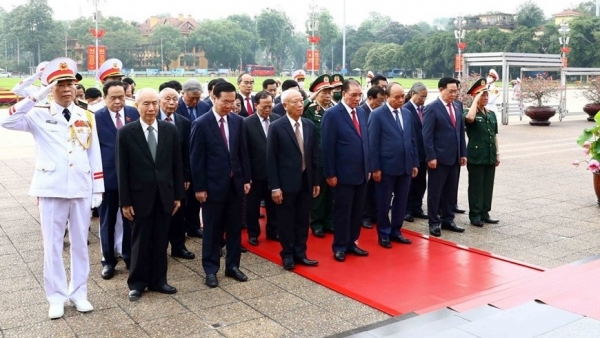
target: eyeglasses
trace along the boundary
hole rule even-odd
[[[247,85],[253,85],[254,83],[254,81],[243,81],[242,84]]]
[[[348,95],[352,98],[357,99],[355,98],[360,98],[362,95],[362,93],[345,93]]]

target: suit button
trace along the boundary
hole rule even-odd
[[[74,165],[72,163],[68,165],[71,167]]]

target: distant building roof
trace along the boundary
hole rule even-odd
[[[139,29],[143,36],[147,36],[151,34],[155,27],[159,25],[169,25],[175,28],[179,29],[180,33],[184,35],[188,35],[197,28],[198,24],[191,16],[185,17],[181,14],[176,18],[161,18],[153,16],[148,19],[143,23],[139,25]]]
[[[554,14],[553,17],[571,17],[584,15],[582,13],[575,11],[571,10],[567,10],[562,12]]]

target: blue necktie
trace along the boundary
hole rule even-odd
[[[192,120],[192,121],[196,119],[195,110],[195,108],[192,108],[188,107],[188,111]]]
[[[400,122],[399,116],[399,112],[396,110],[393,111],[393,112],[395,115],[396,121],[400,130],[402,131],[403,130]]]

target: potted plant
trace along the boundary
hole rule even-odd
[[[551,99],[557,97],[560,89],[560,85],[559,81],[554,80],[545,73],[539,73],[534,77],[529,77],[522,80],[521,85],[521,96],[524,102],[531,102],[533,105],[527,107],[524,112],[531,120],[528,124],[535,126],[548,126],[552,123],[548,120],[557,113],[555,108],[543,105]]]
[[[583,89],[582,95],[591,103],[586,104],[583,109],[584,112],[590,116],[586,119],[591,122],[594,122],[594,118],[600,109],[600,76],[597,76],[590,79],[588,86],[580,87],[580,89]]]
[[[591,171],[593,175],[593,182],[598,204],[600,205],[600,114],[596,114],[594,120],[596,123],[594,127],[590,128],[586,128],[577,140],[577,144],[583,148],[583,153],[592,157],[589,160],[577,161],[572,162],[576,167],[582,162],[587,162],[587,169]]]

